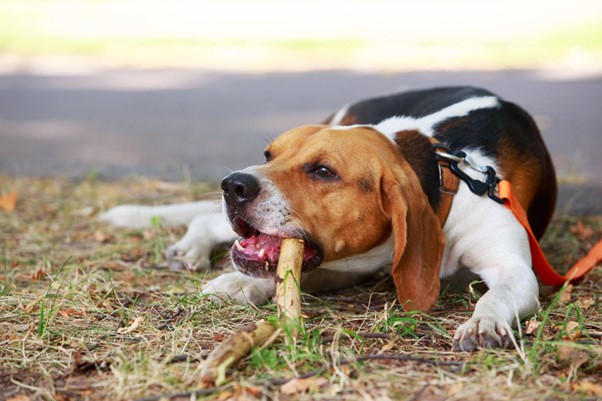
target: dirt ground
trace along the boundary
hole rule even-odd
[[[444,291],[432,313],[404,313],[396,304],[392,285],[386,277],[357,288],[326,295],[304,295],[303,303],[306,331],[295,345],[279,343],[257,350],[235,367],[218,387],[202,389],[198,381],[200,363],[215,346],[246,323],[273,316],[274,306],[255,307],[212,303],[199,292],[202,284],[224,270],[222,254],[216,250],[214,269],[208,272],[174,272],[166,269],[161,251],[183,234],[185,228],[166,228],[157,223],[147,230],[120,230],[97,222],[98,212],[127,201],[150,204],[194,200],[215,189],[207,184],[136,179],[102,182],[92,176],[78,180],[0,176],[0,400],[148,400],[171,399],[251,400],[259,399],[374,400],[596,400],[602,398],[602,317],[601,313],[602,273],[599,268],[577,285],[557,290],[542,286],[541,309],[516,329],[517,349],[458,353],[450,350],[454,328],[468,317],[481,292],[478,284],[459,292]],[[565,270],[601,237],[602,229],[601,215],[582,216],[568,210],[557,214],[542,244],[553,265]],[[11,202],[10,193],[16,194],[16,203]]]

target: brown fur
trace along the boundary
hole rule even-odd
[[[290,131],[277,138],[268,148],[273,159],[260,169],[276,184],[295,212],[293,216],[304,216],[296,224],[312,235],[314,240],[322,247],[325,262],[331,261],[366,252],[385,241],[393,232],[395,247],[394,262],[392,268],[400,302],[408,309],[429,310],[436,301],[439,293],[439,270],[444,242],[441,228],[416,175],[397,147],[382,135],[376,135],[371,128],[361,127],[344,130],[333,130],[323,126],[304,126]],[[312,178],[305,170],[304,165],[325,162],[341,177],[335,181]],[[371,177],[372,182],[368,185],[365,177]]]

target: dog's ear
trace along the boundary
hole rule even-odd
[[[391,220],[392,232],[394,239],[394,253],[392,271],[399,301],[406,311],[414,310],[429,311],[438,299],[440,287],[440,268],[445,242],[441,226],[426,197],[420,186],[419,182],[413,171],[405,173],[402,167],[396,172],[389,170],[384,176],[381,184],[382,198],[382,203],[385,214]]]

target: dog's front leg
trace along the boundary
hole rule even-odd
[[[205,284],[202,289],[203,294],[206,294],[211,299],[215,301],[231,301],[244,304],[251,304],[260,305],[268,302],[276,294],[276,286],[274,278],[256,278],[237,272],[232,272],[223,274]]]
[[[458,327],[454,336],[453,343],[454,351],[473,351],[483,348],[508,347],[513,344],[513,335],[511,327],[516,324],[527,315],[534,312],[539,308],[538,295],[539,291],[537,281],[530,265],[523,261],[518,261],[510,266],[483,269],[480,273],[489,288],[477,303],[472,317],[466,322]]]
[[[221,213],[213,213],[199,215],[193,219],[188,228],[186,233],[182,239],[168,247],[165,254],[169,267],[175,270],[186,268],[193,270],[206,270],[211,267],[210,254],[213,247],[221,243],[232,242],[236,235],[227,221],[226,217]]]

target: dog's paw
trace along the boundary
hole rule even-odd
[[[264,279],[251,277],[237,272],[223,274],[202,286],[202,293],[208,295],[208,298],[216,302],[230,301],[243,304],[250,304],[259,305],[267,303],[275,294],[275,284],[273,279]]]
[[[212,244],[205,243],[200,239],[188,236],[185,236],[179,241],[173,244],[166,249],[164,253],[165,258],[170,269],[175,270],[193,270],[191,271],[207,270],[211,268],[210,253],[212,248]]]
[[[458,327],[455,333],[453,341],[453,347],[454,351],[475,351],[484,348],[509,348],[513,342],[513,334],[511,329],[506,321],[502,321],[493,317],[474,317],[469,320]]]

